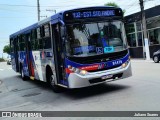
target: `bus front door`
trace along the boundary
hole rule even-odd
[[[63,53],[62,40],[60,36],[60,29],[59,24],[53,24],[52,27],[52,31],[53,45],[53,49],[55,64],[56,73],[57,81],[58,84],[62,84],[61,81],[62,80],[64,80],[64,59],[62,55]]]

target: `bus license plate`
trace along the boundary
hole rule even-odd
[[[114,77],[112,76],[114,75],[104,75],[106,76],[102,76],[101,79],[104,79],[102,80],[107,79]]]

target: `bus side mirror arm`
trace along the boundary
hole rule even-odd
[[[65,24],[62,20],[59,20],[59,21],[62,27],[63,26],[64,28]]]

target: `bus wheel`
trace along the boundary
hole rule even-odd
[[[27,80],[27,78],[24,74],[22,67],[21,70],[21,76],[22,80],[25,80],[23,81]]]
[[[49,77],[50,86],[55,93],[57,93],[61,92],[61,89],[63,88],[61,88],[55,84],[55,80],[56,80],[53,74],[50,74]]]

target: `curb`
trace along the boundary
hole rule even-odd
[[[131,58],[131,62],[142,62],[149,63],[153,63],[155,61],[151,60],[134,60],[136,59],[132,60]]]

